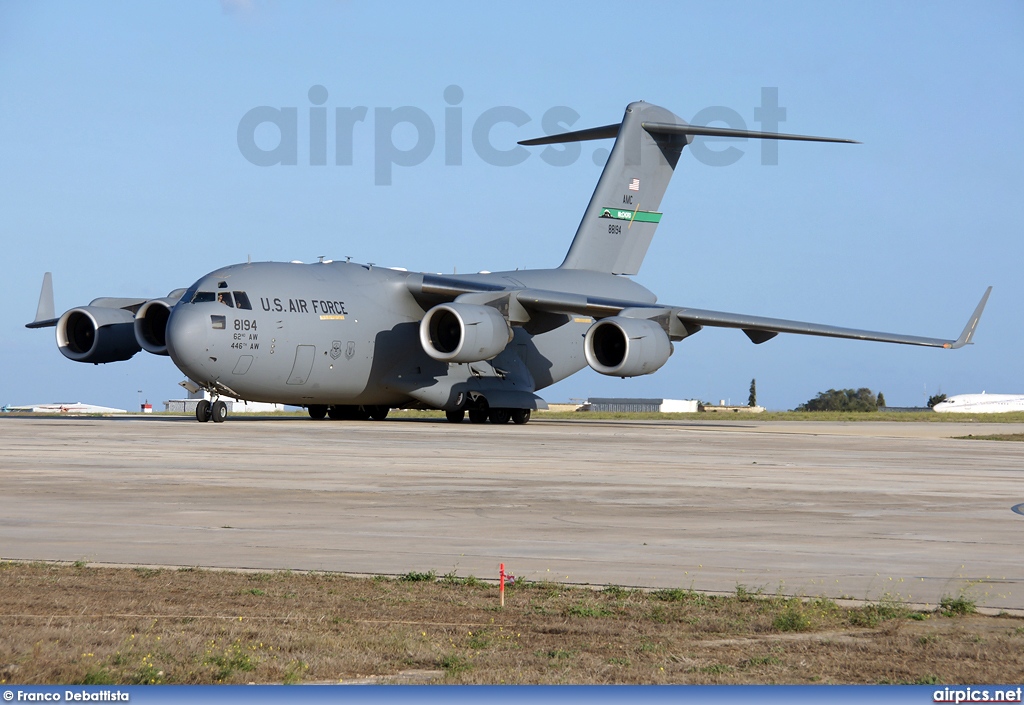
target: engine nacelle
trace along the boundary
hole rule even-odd
[[[650,320],[616,316],[600,320],[589,329],[585,338],[585,353],[587,362],[595,371],[609,376],[632,377],[653,373],[664,365],[673,351],[669,337],[661,326]]]
[[[446,362],[475,362],[491,359],[501,353],[512,339],[513,332],[504,316],[495,309],[488,306],[455,302],[436,306],[429,310],[422,320],[419,329],[421,344],[428,355],[436,360]]]
[[[135,337],[132,312],[122,309],[91,306],[70,309],[60,317],[56,327],[56,340],[61,353],[71,360],[92,363],[104,363],[128,360],[141,349]]]
[[[177,300],[170,298],[148,300],[136,313],[134,321],[134,336],[140,348],[150,353],[160,355],[168,355],[166,340],[166,327],[170,313]]]

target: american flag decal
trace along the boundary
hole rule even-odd
[[[639,178],[635,178],[628,184],[628,189],[632,191],[639,191],[640,183]]]

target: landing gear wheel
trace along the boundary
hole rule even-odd
[[[465,417],[465,410],[460,409],[456,410],[445,411],[445,415],[448,422],[455,423],[462,423]]]
[[[309,416],[315,420],[321,420],[325,418],[328,412],[328,407],[325,405],[309,405],[307,408]]]
[[[510,410],[503,408],[494,408],[489,411],[488,417],[491,423],[496,425],[505,424],[510,421]]]
[[[332,405],[327,407],[327,416],[332,420],[341,420],[351,417],[347,412],[346,407]]]
[[[482,424],[486,422],[488,417],[488,413],[487,409],[472,409],[468,411],[469,421],[474,424]]]
[[[352,414],[351,418],[355,420],[360,420],[364,421],[369,419],[371,415],[370,411],[373,407],[361,405],[359,406],[352,407]]]
[[[527,409],[516,409],[511,411],[511,419],[515,425],[522,425],[528,423],[531,417],[531,410]]]
[[[204,423],[210,420],[212,412],[212,406],[210,401],[203,399],[198,402],[195,411],[197,420]]]
[[[226,403],[220,400],[218,400],[212,404],[211,415],[212,420],[216,423],[222,423],[227,419],[228,413],[228,409]]]
[[[369,409],[369,415],[372,420],[378,421],[382,421],[386,419],[391,408],[387,406],[371,406]]]

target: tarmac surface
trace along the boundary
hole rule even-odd
[[[1011,510],[1024,501],[1024,443],[962,440],[952,436],[1023,432],[1024,424],[705,421],[563,421],[536,419],[526,426],[455,425],[433,420],[394,419],[383,422],[313,421],[299,418],[231,419],[225,424],[201,424],[184,417],[70,418],[66,417],[0,417],[0,559],[398,574],[413,571],[495,578],[501,561],[516,577],[538,580],[735,592],[737,585],[770,593],[928,602],[964,591],[981,606],[1024,609],[1024,515]]]

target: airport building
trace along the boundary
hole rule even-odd
[[[579,409],[583,411],[606,412],[678,413],[696,413],[698,409],[698,400],[690,400],[658,399],[636,398],[591,398]]]

